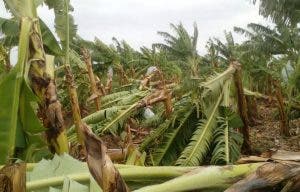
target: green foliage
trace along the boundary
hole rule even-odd
[[[164,32],[159,31],[158,34],[165,38],[164,39],[165,43],[157,43],[153,44],[154,47],[159,49],[162,52],[166,53],[168,60],[179,64],[176,64],[180,67],[181,71],[185,71],[185,73],[189,73],[196,78],[199,74],[198,66],[199,68],[199,56],[197,52],[198,30],[196,23],[194,23],[194,29],[193,36],[189,35],[187,31],[181,23],[177,25],[170,24],[171,29],[175,32],[175,35],[171,35],[170,33]]]
[[[240,154],[241,146],[243,142],[243,138],[241,134],[236,131],[236,129],[242,127],[243,123],[239,116],[227,108],[224,108],[220,110],[223,114],[222,113],[218,119],[218,125],[214,132],[214,140],[213,144],[214,148],[212,153],[211,164],[232,164],[236,162],[240,156]]]
[[[70,13],[69,15],[69,12],[74,10],[73,9],[69,4],[69,0],[45,0],[45,2],[49,8],[54,10],[55,18],[54,23],[55,21],[55,28],[56,32],[62,43],[63,48],[64,47],[67,45],[65,45],[67,38],[71,39],[74,37],[75,37],[77,31],[77,27],[74,23],[74,19]],[[69,29],[69,36],[68,38],[66,32],[67,30],[67,26]],[[68,6],[68,10],[66,12],[66,6]],[[66,15],[68,15],[68,20],[66,19]]]
[[[212,141],[213,135],[213,131],[217,124],[216,117],[217,119],[218,113],[218,107],[220,104],[223,97],[223,96],[222,92],[216,102],[212,105],[213,108],[209,114],[206,114],[207,118],[199,120],[198,126],[191,139],[189,144],[188,145],[184,150],[179,158],[176,163],[177,165],[186,166],[194,166],[198,165],[204,161],[207,153],[208,153],[211,141]]]
[[[300,84],[299,65],[297,61],[300,47],[299,28],[295,23],[299,22],[299,3],[291,0],[281,0],[274,2],[267,0],[261,0],[260,11],[265,16],[270,16],[278,23],[274,28],[253,23],[248,24],[247,29],[235,27],[235,31],[247,37],[246,41],[239,45],[235,42],[231,32],[225,32],[225,42],[215,38],[209,40],[207,46],[208,53],[202,58],[197,51],[198,30],[195,23],[191,36],[181,23],[177,25],[170,24],[174,34],[166,32],[158,32],[164,39],[164,43],[156,43],[150,48],[142,47],[140,51],[133,49],[126,41],[113,38],[113,44],[109,45],[97,38],[93,41],[87,41],[76,35],[77,27],[70,13],[73,9],[69,4],[69,0],[44,0],[49,8],[54,10],[56,32],[61,42],[61,46],[44,22],[39,20],[45,51],[57,56],[56,61],[57,82],[60,88],[58,92],[66,111],[70,110],[70,105],[66,90],[64,73],[60,72],[64,64],[69,63],[61,60],[64,54],[70,56],[70,65],[74,74],[81,107],[94,111],[87,102],[90,95],[90,84],[86,71],[86,67],[80,56],[80,48],[85,47],[90,50],[94,71],[102,80],[108,68],[112,67],[118,76],[113,78],[113,85],[117,84],[116,79],[122,80],[125,76],[130,85],[113,89],[113,93],[101,97],[101,109],[85,117],[83,121],[91,126],[94,132],[100,135],[108,133],[117,134],[123,127],[129,118],[135,118],[139,127],[151,129],[149,134],[139,146],[139,150],[150,153],[152,164],[157,165],[181,165],[196,166],[209,159],[212,164],[233,164],[240,155],[240,148],[242,141],[241,135],[237,133],[235,129],[242,126],[240,118],[233,111],[229,110],[230,94],[231,90],[229,82],[235,72],[235,68],[227,65],[238,59],[242,65],[244,72],[244,78],[249,86],[258,87],[253,79],[266,82],[271,79],[280,79],[282,70],[289,61],[294,69],[293,77],[283,84],[284,88],[290,89],[290,98],[300,93],[293,89]],[[13,156],[15,148],[26,149],[17,156],[29,161],[34,161],[42,156],[48,155],[45,151],[45,146],[41,138],[40,134],[44,129],[36,115],[36,105],[38,101],[24,79],[24,68],[27,55],[23,50],[28,49],[28,36],[24,35],[19,43],[21,47],[20,53],[23,58],[19,58],[19,64],[7,75],[0,79],[0,101],[0,112],[0,148],[2,156],[0,162],[6,162],[8,158]],[[162,105],[154,106],[155,115],[148,119],[141,117],[141,110],[137,108],[140,101],[150,94],[152,90],[142,91],[136,90],[138,79],[151,66],[156,66],[163,74],[167,84],[183,79],[172,91],[173,113],[166,119]],[[0,18],[0,29],[4,36],[0,40],[8,49],[18,44],[19,21],[21,16],[37,17],[34,8],[43,1],[35,1],[5,0],[6,5],[14,16],[11,20]],[[64,185],[51,191],[90,190],[88,186],[77,183],[71,179],[66,179]],[[56,173],[52,166],[61,166],[59,158],[55,157],[53,165],[49,162],[43,166],[49,166],[52,173],[46,176],[35,176],[43,178],[69,173]],[[75,142],[74,125],[68,130],[68,135],[71,142]],[[4,59],[0,56],[0,74],[3,70]],[[67,39],[70,38],[72,50],[68,51]],[[287,85],[293,80],[293,86]],[[13,93],[8,98],[7,92]],[[67,168],[74,169],[63,163]],[[223,71],[226,66],[227,70]]]
[[[180,107],[184,109],[179,109],[175,112],[177,116],[175,124],[168,128],[165,134],[163,134],[163,138],[159,145],[154,148],[152,153],[154,165],[173,165],[184,148],[188,143],[189,139],[192,135],[193,131],[194,123],[196,121],[195,112],[195,108],[187,104]]]
[[[165,121],[158,126],[155,130],[151,132],[149,136],[148,135],[140,145],[139,148],[140,151],[144,151],[147,147],[149,147],[148,145],[152,144],[157,138],[161,137],[170,126],[172,122],[171,120],[167,119]]]
[[[159,44],[161,43],[154,44],[154,46],[167,51],[174,57],[178,59],[184,60],[188,58],[189,57],[195,57],[197,54],[197,49],[196,51],[197,46],[198,34],[198,29],[196,24],[194,24],[194,32],[193,36],[190,36],[187,31],[181,23],[178,25],[170,24],[171,28],[175,31],[175,36],[172,35],[166,32],[158,32],[158,34],[165,38],[165,40],[166,44]]]
[[[7,71],[6,67],[7,63],[5,62],[7,62],[6,57],[7,59],[7,54],[5,49],[0,43],[0,80],[1,82],[1,78],[5,75],[5,71]]]
[[[237,59],[238,58],[237,51],[237,47],[236,43],[235,43],[231,32],[224,31],[225,38],[226,42],[224,43],[220,40],[216,38],[214,38],[215,43],[214,44],[215,49],[218,51],[222,60],[226,61],[227,64]]]
[[[21,26],[21,30],[19,46],[18,63],[0,82],[0,86],[1,90],[0,95],[0,121],[1,135],[0,133],[1,141],[1,151],[0,162],[3,163],[8,161],[15,153],[15,147],[20,148],[24,151],[19,157],[28,161],[34,161],[41,158],[41,155],[46,155],[48,150],[45,151],[45,144],[41,137],[40,133],[44,131],[40,121],[36,115],[35,109],[33,105],[37,103],[37,99],[25,81],[27,68],[27,59],[29,39],[29,35],[32,23],[28,20],[24,19]]]
[[[1,78],[0,87],[1,90],[0,95],[0,134],[0,147],[1,151],[0,162],[3,163],[7,162],[9,158],[13,156],[15,148],[16,139],[17,121],[19,100],[20,92],[22,81],[22,74],[15,68],[12,72],[2,79]],[[6,94],[10,92],[12,94]]]
[[[20,127],[18,127],[24,136],[25,142],[24,146],[17,146],[21,148],[23,152],[20,157],[20,158],[27,162],[35,162],[45,157],[49,157],[50,153],[48,149],[47,144],[43,138],[43,134],[45,129],[41,123],[37,116],[38,103],[38,99],[31,89],[28,84],[24,81],[22,86],[19,103],[19,115]]]
[[[293,25],[296,25],[299,21],[300,23],[300,5],[299,1],[295,0],[279,0],[275,1],[271,0],[261,0],[259,1],[253,0],[254,3],[259,2],[259,10],[260,14],[267,18],[269,17],[273,19],[276,23],[289,23]]]
[[[2,163],[7,162],[9,158],[13,156],[15,148],[17,127],[18,115],[19,103],[19,99],[22,85],[23,81],[24,70],[26,62],[26,58],[28,43],[28,37],[30,30],[31,26],[31,22],[27,20],[24,20],[21,27],[21,32],[20,37],[22,40],[19,45],[19,49],[18,62],[15,68],[6,76],[0,81],[0,90],[1,88],[0,97],[0,142],[0,147],[1,151],[0,162]]]
[[[88,106],[87,99],[91,96],[90,89],[90,82],[87,71],[85,63],[82,61],[80,55],[76,52],[70,48],[69,52],[70,64],[74,75],[74,79],[76,83],[79,103],[83,108],[87,108]],[[71,111],[71,104],[69,101],[68,87],[66,81],[64,71],[63,59],[61,57],[58,59],[60,67],[56,68],[57,80],[57,85],[59,88],[58,93],[60,101],[67,111]]]

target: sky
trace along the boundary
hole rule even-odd
[[[210,37],[217,37],[224,40],[224,30],[232,31],[234,26],[245,27],[247,24],[252,22],[264,24],[269,24],[263,17],[259,15],[258,6],[253,5],[249,0],[70,0],[74,10],[73,15],[78,26],[78,34],[85,39],[92,40],[97,37],[106,43],[112,43],[112,36],[120,40],[125,39],[133,48],[138,49],[142,46],[146,46],[150,47],[152,43],[162,42],[163,38],[157,35],[157,31],[163,31],[172,32],[169,25],[171,23],[178,24],[180,21],[192,35],[193,23],[196,22],[199,30],[198,49],[200,54],[205,53],[205,44]],[[54,14],[46,6],[41,6],[38,10],[39,15],[54,32]],[[0,3],[0,17],[9,17],[9,13],[6,12],[2,0]],[[242,41],[243,37],[239,35],[234,35],[236,42]]]

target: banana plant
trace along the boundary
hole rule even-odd
[[[61,112],[61,106],[57,98],[54,80],[53,62],[49,59],[47,60],[43,46],[40,27],[38,18],[36,14],[36,6],[35,2],[29,0],[25,1],[12,0],[8,0],[4,2],[15,18],[20,20],[20,32],[18,58],[18,63],[7,77],[1,81],[1,86],[7,86],[12,83],[15,85],[8,86],[14,89],[13,91],[1,92],[1,94],[11,93],[13,97],[9,96],[6,100],[0,99],[3,101],[2,105],[13,105],[9,119],[11,120],[6,119],[0,122],[9,122],[9,125],[1,126],[6,129],[11,129],[11,131],[7,131],[9,141],[6,145],[9,145],[8,153],[4,155],[2,161],[7,160],[7,158],[11,158],[14,153],[15,148],[16,136],[21,135],[34,138],[34,134],[39,133],[44,130],[42,127],[46,128],[47,141],[49,146],[52,151],[60,154],[68,151],[68,146],[65,133],[63,120]],[[32,108],[30,102],[33,103],[38,102],[39,119],[42,119],[43,126],[39,126],[37,124],[39,121],[36,116],[32,117],[36,123],[37,127],[29,129],[25,127],[31,124],[27,122],[30,115],[37,114],[33,112],[26,114],[27,113],[26,109],[19,109],[19,107],[25,107]],[[23,126],[23,130],[21,131],[17,128],[17,121],[19,121],[19,125]],[[20,115],[20,120],[18,120],[18,108]],[[27,84],[30,86],[29,90],[26,88]],[[28,92],[23,92],[20,94],[21,89]],[[0,108],[3,109],[8,108],[8,106]],[[35,145],[32,139],[32,147]],[[7,97],[7,95],[2,95],[3,98]],[[5,118],[4,114],[0,115]],[[30,94],[31,90],[34,94]],[[8,89],[7,87],[2,90]]]

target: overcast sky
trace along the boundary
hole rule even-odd
[[[73,15],[78,26],[78,34],[85,39],[92,40],[96,36],[106,43],[111,43],[112,37],[125,40],[136,49],[143,45],[149,46],[154,42],[161,42],[162,38],[157,35],[157,31],[170,31],[169,23],[177,23],[182,22],[187,29],[192,33],[193,22],[197,23],[199,31],[198,49],[201,54],[205,52],[205,45],[209,37],[216,37],[223,38],[223,30],[233,30],[234,25],[244,27],[250,22],[267,23],[258,13],[258,7],[250,3],[250,0],[71,0],[74,10]],[[39,8],[38,13],[43,20],[50,26],[54,26],[54,14],[45,7]],[[2,0],[0,3],[0,17],[9,17],[9,14],[6,12]],[[235,35],[236,41],[242,41],[242,36]]]

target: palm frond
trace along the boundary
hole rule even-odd
[[[149,118],[148,118],[141,122],[141,127],[148,128],[158,127],[163,121],[162,115],[163,115],[161,111],[159,114],[155,114],[155,115]]]
[[[162,134],[164,134],[167,129],[171,126],[172,122],[172,120],[171,119],[167,119],[154,130],[150,133],[150,135],[146,137],[142,143],[141,143],[139,147],[139,151],[145,151],[147,147],[148,148],[150,144],[156,140],[158,138],[162,136]]]
[[[128,91],[119,91],[121,92],[117,92],[106,95],[102,97],[101,98],[101,103],[104,104],[108,103],[120,98],[122,99],[125,96],[127,96],[133,93],[134,92]]]
[[[232,117],[229,116],[225,117],[219,117],[218,120],[218,127],[214,132],[214,148],[212,153],[211,164],[233,164],[239,158],[241,151],[240,153],[241,146],[243,142],[243,139],[241,134],[234,130],[235,127],[230,126],[230,118],[234,118]],[[237,115],[236,116],[239,118]]]
[[[72,67],[76,67],[75,66],[84,71],[82,71],[83,72],[87,72],[87,69],[85,64],[81,59],[80,55],[76,52],[74,50],[70,49],[69,51],[70,63]]]
[[[211,111],[209,115],[208,114],[206,119],[204,119],[200,120],[197,128],[192,137],[190,142],[186,148],[184,150],[179,158],[176,163],[177,165],[186,166],[196,166],[202,163],[205,159],[207,153],[208,153],[213,137],[214,128],[218,125],[217,124],[218,108],[220,104],[223,97],[223,91],[222,91],[217,100],[213,105],[213,109]]]
[[[128,106],[124,105],[126,106],[115,106],[108,108],[100,110],[85,117],[81,120],[87,124],[98,124],[102,122],[107,121],[107,119],[112,119],[117,116],[120,112],[125,110],[130,106]],[[68,136],[71,138],[76,139],[75,131],[75,127],[73,124],[68,130]]]
[[[135,110],[139,102],[137,102],[133,104],[126,109],[122,111],[118,114],[118,116],[101,126],[96,132],[103,133],[111,129],[114,130],[118,129],[119,128],[123,127],[125,120],[129,118]]]
[[[179,112],[178,119],[178,123],[176,123],[175,127],[170,127],[167,132],[163,137],[163,140],[158,147],[157,145],[152,153],[153,159],[154,164],[157,165],[169,165],[173,163],[178,157],[178,156],[182,151],[184,147],[187,143],[189,139],[193,132],[193,127],[191,123],[189,123],[190,118],[196,118],[193,116],[194,117],[190,116],[195,112],[195,108],[191,106],[187,105],[186,105],[184,110],[181,111],[183,112]]]

